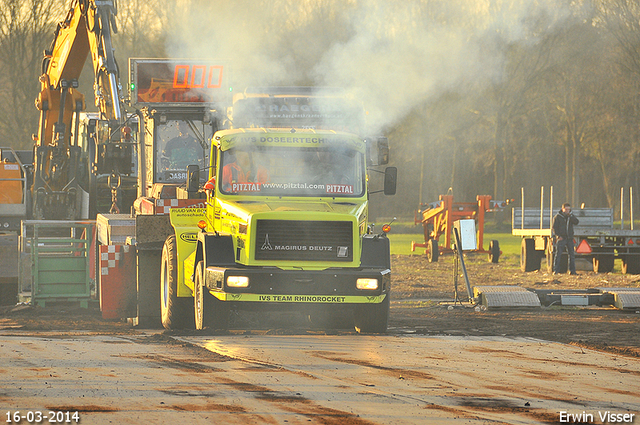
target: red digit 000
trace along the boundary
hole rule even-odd
[[[195,88],[219,88],[222,86],[223,66],[219,65],[212,65],[208,67],[204,65],[176,65],[174,71],[173,87],[176,88],[188,89]]]

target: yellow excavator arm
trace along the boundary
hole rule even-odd
[[[115,0],[74,0],[64,20],[58,24],[51,47],[45,51],[40,79],[41,90],[36,100],[36,106],[40,113],[40,120],[36,146],[34,177],[32,192],[35,218],[56,218],[73,219],[77,217],[78,174],[81,149],[78,143],[78,114],[85,109],[84,95],[78,90],[78,81],[87,58],[91,54],[95,78],[94,86],[95,100],[102,119],[122,125],[124,121],[117,65],[110,35],[118,31],[115,22],[117,11]]]

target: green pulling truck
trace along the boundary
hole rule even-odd
[[[207,189],[206,208],[171,208],[170,215],[175,234],[168,237],[162,250],[161,273],[161,305],[163,325],[167,328],[189,327],[227,329],[231,310],[302,310],[314,322],[336,326],[354,326],[360,332],[386,332],[389,312],[390,272],[389,241],[384,232],[376,235],[369,223],[369,165],[387,164],[388,146],[384,137],[371,141],[346,132],[293,128],[243,128],[218,131],[212,139]],[[384,193],[394,195],[397,171],[393,166],[384,170]]]

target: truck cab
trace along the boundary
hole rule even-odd
[[[386,332],[389,311],[390,273],[389,242],[385,234],[374,234],[369,224],[369,164],[373,156],[388,159],[386,139],[363,139],[352,133],[325,129],[285,128],[241,128],[218,131],[213,137],[209,162],[206,209],[171,209],[171,221],[176,234],[166,240],[162,255],[161,288],[163,325],[168,328],[185,327],[195,321],[196,328],[227,328],[230,310],[278,311],[294,309],[307,313],[312,321],[326,323],[328,318],[339,319],[338,326],[355,326],[360,332]],[[395,193],[395,168],[387,167],[385,193]]]

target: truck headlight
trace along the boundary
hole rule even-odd
[[[378,279],[372,278],[361,278],[357,279],[356,284],[357,289],[364,290],[374,290],[378,289]]]
[[[249,278],[245,276],[228,276],[227,279],[227,286],[232,287],[248,287],[249,283]]]

